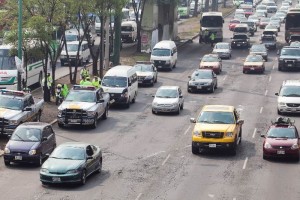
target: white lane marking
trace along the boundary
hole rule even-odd
[[[234,67],[234,65],[232,65],[232,70]]]
[[[243,169],[245,169],[248,161],[248,157],[246,157],[246,158],[243,165]]]
[[[146,158],[154,157],[155,156],[162,153],[165,153],[165,151],[160,151],[155,153],[154,153],[145,157]]]
[[[225,78],[224,76],[223,81],[225,81],[227,77],[227,75],[225,75]]]
[[[272,76],[269,77],[269,82],[271,82],[272,78]]]
[[[191,127],[191,125],[189,125],[189,126],[185,132],[184,133],[185,136]]]
[[[267,96],[268,90],[266,90],[264,95]]]
[[[165,164],[169,158],[170,157],[170,153],[164,161],[163,160],[162,166],[165,165]]]
[[[213,198],[214,198],[214,194],[208,194],[208,197]]]
[[[263,109],[263,107],[261,107],[260,110],[260,115],[262,113]]]
[[[254,138],[257,131],[257,128],[255,128],[253,132],[252,138]]]
[[[183,148],[185,149],[186,148],[190,148],[191,146],[192,145],[188,145]]]
[[[233,198],[233,200],[236,200],[236,198]]]
[[[272,69],[274,70],[275,69],[275,65],[274,64]]]
[[[142,195],[142,193],[140,193],[135,200],[139,200]]]

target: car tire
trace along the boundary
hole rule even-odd
[[[156,75],[155,82],[156,84],[157,82],[157,77]]]
[[[237,144],[241,144],[242,142],[242,128],[240,129],[239,138],[239,143]]]
[[[263,155],[263,159],[266,160],[267,160],[267,157],[264,153]]]
[[[152,110],[152,114],[157,114],[153,109]]]
[[[130,96],[128,100],[128,101],[125,105],[126,108],[130,108]]]
[[[236,145],[233,145],[235,146],[230,149],[230,153],[232,156],[236,156],[236,153],[237,149]]]
[[[277,109],[277,113],[278,115],[282,115],[283,113]]]
[[[198,147],[194,147],[192,144],[192,153],[195,155],[199,154],[199,152],[200,152]]]
[[[96,116],[94,118],[94,123],[91,125],[92,129],[96,129],[97,128],[98,118],[97,113]]]
[[[107,119],[108,115],[108,104],[105,109],[105,111],[102,116],[102,119],[105,120]]]
[[[6,161],[4,160],[5,167],[6,166],[10,166],[10,161]]]
[[[216,90],[218,87],[218,83],[216,83],[215,88]]]
[[[180,113],[180,105],[178,105],[178,109],[179,110],[175,111],[176,116],[177,115],[181,114]]]
[[[41,181],[42,185],[47,185],[47,182],[43,181]]]
[[[39,111],[36,117],[36,122],[40,122],[41,120],[41,111]]]
[[[64,124],[62,123],[58,123],[58,127],[60,128],[64,128]]]
[[[184,103],[182,103],[180,107],[180,108],[182,111],[184,107]]]
[[[43,157],[41,153],[39,156],[39,159],[37,163],[36,163],[38,167],[42,166],[43,162]]]
[[[61,66],[64,66],[65,64],[65,63],[61,61]]]
[[[213,85],[210,89],[210,92],[213,93],[214,93],[215,87]]]
[[[81,185],[85,185],[86,181],[86,170],[83,170],[81,174],[81,178],[80,183]]]
[[[134,97],[131,102],[134,103],[135,103],[137,95],[136,91]]]

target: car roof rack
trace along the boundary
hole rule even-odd
[[[275,120],[277,121],[271,121],[273,125],[281,125],[290,126],[294,125],[295,121],[296,120],[291,120],[290,118],[286,117],[279,117]]]

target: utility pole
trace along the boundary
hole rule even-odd
[[[121,38],[121,17],[122,9],[120,9],[116,11],[115,19],[114,24],[114,33],[115,39],[114,37],[113,54],[113,65],[119,65],[120,61],[120,56]]]
[[[18,0],[18,14],[19,12],[18,17],[18,56],[21,61],[22,59],[22,6],[23,0]],[[21,86],[22,85],[21,74],[21,73],[19,69],[17,72],[17,90],[21,91],[22,90]]]
[[[105,25],[105,49],[104,53],[105,51],[104,61],[105,71],[108,71],[109,67],[110,55],[110,38],[109,40],[110,34],[109,25],[110,17],[111,16],[107,17],[106,16]]]

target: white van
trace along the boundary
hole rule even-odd
[[[137,38],[137,25],[135,21],[124,21],[126,22],[122,22],[121,27],[121,35],[122,41],[129,42],[135,42]]]
[[[87,41],[82,41],[81,46],[79,52],[79,65],[82,65],[84,61],[85,62],[87,63],[90,62],[91,57],[90,52]],[[69,56],[71,62],[75,62],[79,44],[79,41],[72,41],[66,43]],[[64,48],[61,53],[60,58],[61,66],[62,66],[69,61],[67,59],[66,49]]]
[[[158,42],[154,47],[151,53],[151,56],[150,61],[154,64],[157,69],[167,69],[171,70],[176,67],[177,59],[177,49],[176,45],[174,41],[167,40],[163,40],[163,41]]]
[[[130,103],[134,103],[136,99],[138,91],[138,84],[136,71],[134,67],[130,66],[123,65],[119,65],[114,67],[107,71],[105,75],[102,80],[101,84],[104,91],[105,92],[109,93],[110,95],[111,102],[115,104],[123,104],[128,108],[130,107]]]
[[[70,29],[65,31],[65,35],[67,43],[68,42],[75,41],[79,41],[79,39],[84,37],[84,32],[82,28],[79,29],[79,32],[76,28],[74,29]],[[95,40],[95,36],[91,33],[89,33],[89,36],[91,40],[91,44],[94,45]],[[83,39],[86,41],[86,38]]]

